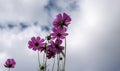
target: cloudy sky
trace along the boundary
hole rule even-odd
[[[52,26],[52,22],[55,17],[58,13],[62,13],[65,12],[69,14],[71,16],[72,20],[68,30],[69,35],[67,38],[67,64],[66,71],[120,71],[120,0],[0,0],[0,71],[6,71],[6,70],[3,65],[7,58],[13,58],[16,60],[17,64],[15,69],[12,69],[12,71],[37,71],[37,57],[36,52],[32,51],[33,50],[28,49],[27,44],[29,39],[33,36],[38,36],[38,35],[44,38],[44,36],[48,35]]]

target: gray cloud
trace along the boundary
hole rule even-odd
[[[71,25],[70,29],[74,30],[72,31],[71,32],[71,37],[67,39],[69,40],[67,41],[75,41],[73,42],[75,43],[71,42],[71,43],[69,42],[69,47],[70,45],[72,49],[68,51],[72,54],[76,51],[76,58],[71,56],[74,56],[72,55],[68,55],[71,57],[70,59],[68,58],[70,61],[69,65],[74,69],[82,71],[119,71],[120,69],[120,56],[119,58],[120,50],[120,30],[118,26],[120,26],[120,21],[118,20],[120,16],[119,10],[120,12],[119,1],[117,0],[113,1],[113,0],[110,1],[106,0],[96,0],[98,1],[93,0],[87,1],[89,0],[83,0],[85,1],[80,1],[83,3],[80,3],[81,9],[81,14],[77,13],[77,15],[81,15],[81,17],[75,16],[79,18],[80,19],[74,20],[78,22],[77,23],[73,25]],[[74,61],[71,60],[74,59]],[[75,70],[70,70],[73,71]],[[78,25],[78,29],[77,27]],[[70,39],[71,38],[73,39]],[[71,51],[73,52],[70,52]]]
[[[66,12],[70,14],[72,18],[72,22],[68,30],[69,35],[67,38],[68,43],[67,48],[67,56],[68,54],[67,61],[67,71],[120,71],[120,56],[119,58],[120,52],[120,32],[119,25],[120,27],[120,22],[119,17],[120,19],[120,13],[119,0],[80,0],[82,1],[70,0],[68,3],[66,0],[50,1],[46,0],[41,3],[37,0],[35,1],[31,0],[30,2],[27,2],[27,0],[23,1],[18,1],[14,0],[10,1],[4,5],[3,5],[1,0],[0,9],[0,16],[1,14],[0,20],[2,20],[0,24],[0,28],[4,30],[0,30],[1,35],[0,36],[0,44],[2,48],[0,48],[0,55],[4,58],[1,58],[1,69],[5,70],[4,69],[3,64],[6,59],[6,58],[11,57],[15,58],[17,62],[16,68],[12,70],[15,71],[33,71],[37,68],[36,53],[31,50],[28,49],[27,44],[27,43],[30,38],[30,37],[39,35],[43,37],[50,32],[45,32],[43,31],[48,31],[48,26],[52,26],[51,25],[52,20],[58,12]],[[29,27],[25,28],[25,30],[20,32],[19,28],[24,27],[26,26],[30,25]],[[9,29],[10,27],[14,26],[13,25],[15,26],[10,30]],[[15,21],[11,23],[7,23],[10,21]],[[23,22],[22,26],[21,27],[20,22]],[[6,28],[9,24],[9,28],[8,27]],[[5,16],[7,15],[8,17]],[[11,17],[14,16],[13,18]]]

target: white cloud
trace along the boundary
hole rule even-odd
[[[118,69],[120,63],[119,62],[120,58],[119,56],[120,48],[119,42],[120,44],[119,38],[120,40],[120,30],[118,26],[120,26],[119,24],[120,22],[118,19],[120,17],[119,10],[120,12],[119,1],[115,0],[116,1],[110,0],[112,1],[104,0],[82,0],[80,4],[80,10],[79,12],[75,12],[73,16],[72,14],[73,21],[70,27],[70,30],[72,29],[72,31],[70,31],[70,36],[69,35],[68,41],[70,41],[68,45],[68,51],[70,52],[68,60],[70,68],[74,70],[89,71],[114,71],[120,70],[119,67]],[[76,55],[76,57],[73,57],[73,55]],[[79,66],[74,66],[75,64]],[[75,61],[72,61],[73,60]]]
[[[15,21],[13,22],[22,22],[20,21],[25,22],[33,22],[37,20],[37,21],[41,20],[39,21],[45,22],[43,20],[46,18],[46,14],[45,13],[43,9],[43,8],[48,2],[48,0],[16,0],[18,1],[14,0],[0,0],[0,13],[1,17],[0,15],[0,21],[4,23],[5,22],[13,21],[11,22]],[[39,13],[36,11],[39,10]],[[45,17],[44,19],[41,18],[44,17]]]
[[[115,71],[115,69],[119,71],[120,70],[118,67],[120,63],[119,62],[120,58],[119,57],[120,47],[119,49],[120,32],[119,25],[120,21],[119,20],[120,16],[119,11],[120,13],[119,0],[82,0],[77,1],[78,6],[79,6],[76,10],[72,11],[69,10],[71,9],[65,9],[73,2],[77,0],[71,0],[67,3],[66,0],[59,0],[57,1],[56,2],[57,6],[62,8],[62,12],[67,12],[72,18],[72,23],[71,23],[68,31],[69,35],[67,39],[68,43],[67,52],[68,57],[67,58],[67,71],[79,71],[77,70],[84,71]],[[28,49],[27,44],[27,43],[30,38],[31,37],[35,35],[45,36],[46,32],[44,33],[39,26],[35,26],[31,25],[31,26],[27,28],[23,31],[18,30],[19,27],[17,27],[13,29],[8,29],[0,30],[1,35],[0,36],[0,44],[2,48],[0,48],[0,56],[2,56],[3,63],[1,65],[4,63],[4,59],[7,57],[12,57],[16,59],[17,63],[16,68],[12,70],[15,71],[32,71],[36,69],[37,68],[36,53],[31,50]],[[41,25],[48,23],[48,19],[50,21],[58,12],[55,11],[55,9],[52,9],[51,14],[51,19],[50,16],[49,17],[46,11],[45,13],[44,7],[50,1],[46,0],[16,0],[4,0],[0,0],[0,21],[2,25],[7,24],[7,22],[12,21],[18,24],[19,25],[19,22],[28,22],[24,24],[31,24],[35,21],[40,21],[38,22],[42,24]],[[2,66],[0,69],[4,69]]]

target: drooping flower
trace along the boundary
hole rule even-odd
[[[59,60],[63,60],[63,58],[61,57],[59,57]]]
[[[63,49],[64,51],[64,46],[61,46],[62,40],[58,39],[57,38],[55,42],[53,41],[49,42],[52,44],[48,45],[48,47],[49,49],[57,54],[58,54],[62,52]]]
[[[47,49],[47,42],[46,44],[45,42],[43,47],[41,47],[40,51],[44,51],[44,53]]]
[[[46,57],[49,59],[54,58],[56,54],[56,53],[49,48],[44,52],[46,53]]]
[[[7,59],[7,61],[6,61],[4,66],[7,68],[14,68],[16,64],[16,63],[14,59]]]
[[[53,22],[53,25],[56,27],[63,27],[61,28],[65,27],[69,27],[67,26],[69,25],[71,20],[70,16],[65,13],[64,12],[62,16],[62,14],[58,14]]]
[[[28,47],[33,50],[36,51],[37,50],[41,51],[45,44],[44,41],[44,39],[43,39],[38,36],[39,37],[32,37],[30,41],[28,43]]]
[[[51,34],[52,39],[56,39],[54,38],[59,39],[63,39],[69,34],[67,33],[66,32],[66,28],[54,28],[52,29],[53,33],[51,33]]]
[[[40,68],[40,71],[44,71],[45,67],[43,64]]]
[[[47,36],[46,38],[49,42],[51,40],[51,34]]]

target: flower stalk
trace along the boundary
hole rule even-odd
[[[36,52],[38,52],[37,55],[38,53],[38,58],[39,68],[39,70],[41,66],[40,62],[39,51]]]
[[[67,47],[66,41],[66,37],[65,40],[65,51],[64,55],[65,53],[64,59],[63,70],[64,71],[65,71],[66,59],[66,45]]]
[[[8,71],[10,71],[10,68],[8,68]]]
[[[55,59],[54,57],[54,59],[52,69],[52,71],[54,71]]]
[[[59,60],[60,56],[58,53],[57,58],[57,71],[60,71],[60,58]]]

